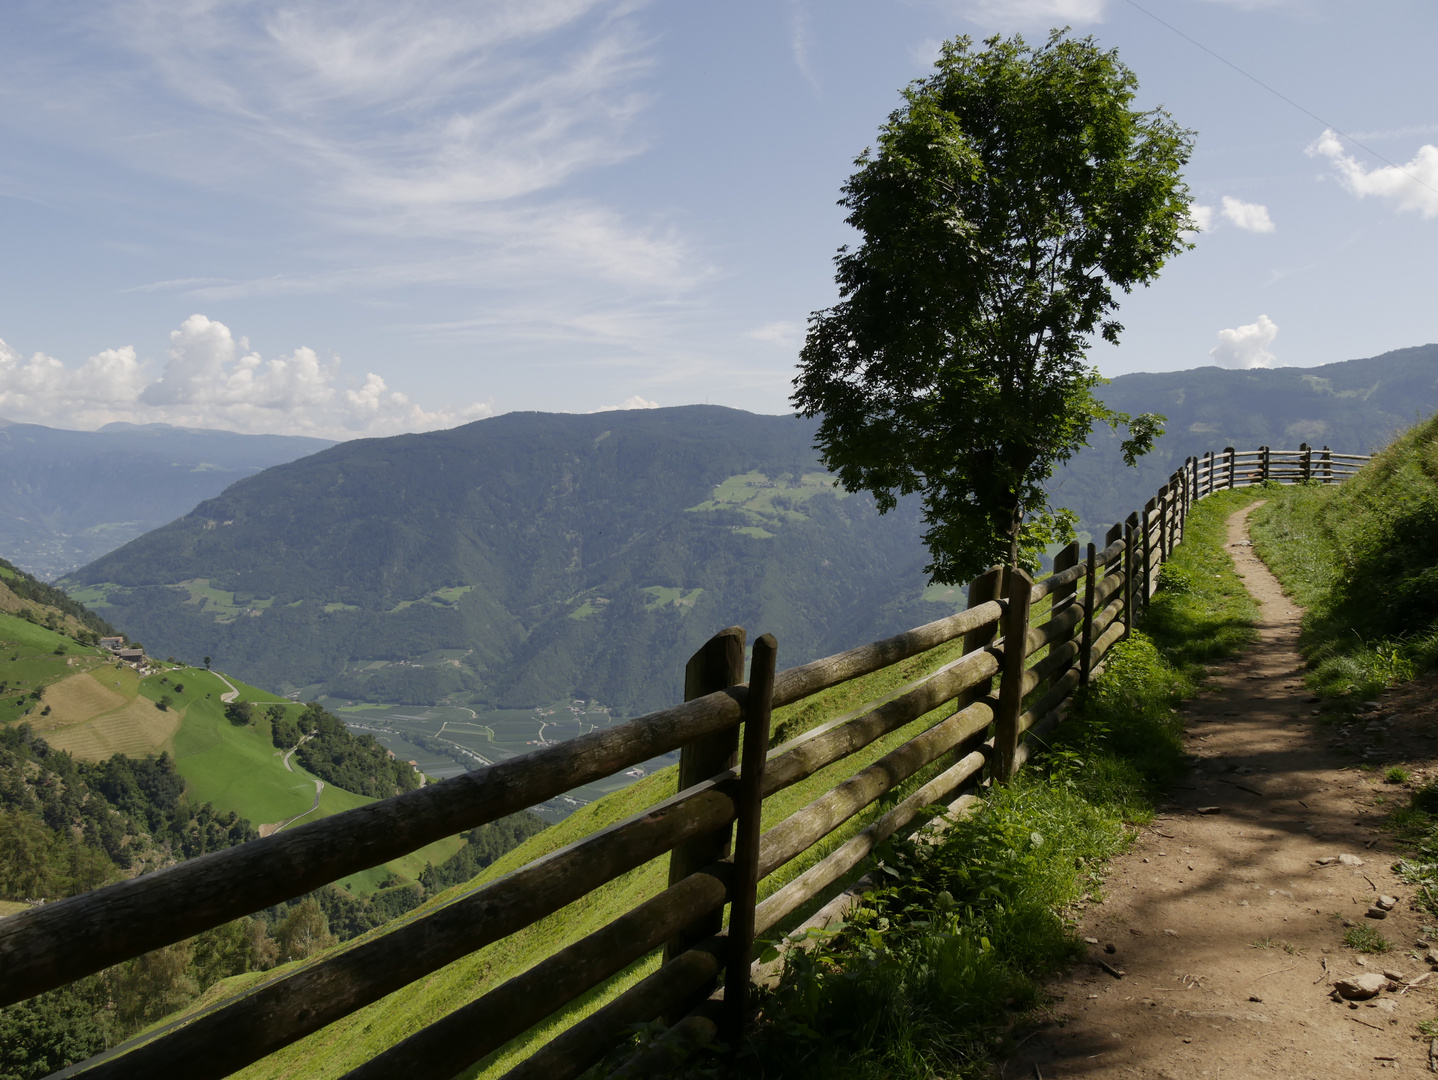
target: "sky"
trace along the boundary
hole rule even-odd
[[[90,431],[114,420],[346,438],[442,428],[514,410],[582,412],[705,403],[783,414],[808,314],[836,302],[832,257],[853,236],[837,203],[842,185],[909,83],[927,74],[944,39],[1019,33],[1036,42],[1061,25],[1113,49],[1138,76],[1140,108],[1162,107],[1197,136],[1186,174],[1200,231],[1153,285],[1124,298],[1120,344],[1095,343],[1089,359],[1105,376],[1203,366],[1310,366],[1438,341],[1433,252],[1438,244],[1438,99],[1431,77],[1438,8],[1429,0],[1139,0],[652,0],[88,0],[84,5],[9,0],[0,16],[0,418]]]

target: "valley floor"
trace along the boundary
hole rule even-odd
[[[1304,663],[1298,651],[1299,611],[1246,540],[1248,507],[1229,519],[1228,550],[1261,608],[1259,644],[1215,672],[1214,692],[1186,705],[1187,739],[1195,768],[1129,850],[1110,865],[1104,901],[1087,908],[1079,932],[1090,940],[1090,958],[1052,986],[1053,1016],[1003,1065],[1002,1077],[1250,1080],[1259,1077],[1332,1078],[1392,1067],[1414,1074],[1429,1066],[1429,1044],[1415,1026],[1438,1012],[1438,977],[1426,981],[1428,940],[1438,933],[1412,903],[1415,887],[1403,884],[1390,869],[1398,856],[1382,825],[1388,811],[1409,801],[1407,792],[1384,783],[1384,768],[1403,762],[1416,786],[1438,773],[1432,742],[1433,679],[1385,695],[1381,714],[1398,713],[1354,742],[1367,749],[1364,759],[1320,727],[1302,681]],[[1388,972],[1397,984],[1368,1002],[1352,1004],[1334,999],[1333,980],[1364,972]],[[1365,955],[1344,946],[1345,926],[1371,926],[1393,944],[1391,952]],[[1364,916],[1383,893],[1399,900],[1382,922]]]

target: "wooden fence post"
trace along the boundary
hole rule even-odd
[[[1332,483],[1332,461],[1330,448],[1326,445],[1323,448],[1321,456],[1321,469],[1324,475],[1323,483],[1328,484]]]
[[[1305,484],[1312,478],[1312,459],[1313,451],[1311,446],[1305,442],[1301,444],[1301,449],[1303,453],[1302,466],[1302,479]]]
[[[734,876],[731,890],[729,932],[721,1038],[737,1051],[744,1031],[753,947],[765,760],[768,751],[777,645],[772,634],[764,634],[754,642],[744,714],[744,732],[734,849]]]
[[[1096,546],[1090,542],[1087,546],[1087,562],[1088,572],[1086,578],[1084,616],[1082,622],[1080,652],[1080,686],[1086,686],[1089,681],[1091,662],[1092,633],[1096,587]]]
[[[1125,545],[1122,571],[1124,575],[1123,597],[1124,605],[1123,612],[1125,629],[1121,640],[1126,640],[1130,635],[1136,617],[1134,606],[1135,595],[1134,580],[1138,564],[1134,548],[1139,526],[1139,516],[1135,511],[1125,520]]]
[[[995,565],[971,582],[968,589],[967,607],[971,609],[987,602],[999,599],[1002,585],[1003,567]],[[990,644],[998,633],[998,624],[992,623],[978,629],[969,631],[964,635],[962,648],[964,656]],[[988,696],[992,689],[992,679],[988,679],[961,693],[955,700],[955,712],[961,711],[973,702]]]
[[[1152,592],[1152,545],[1151,540],[1152,522],[1151,518],[1156,506],[1156,498],[1150,498],[1145,504],[1141,513],[1141,528],[1142,536],[1141,547],[1142,569],[1142,599],[1144,610],[1148,608]]]
[[[1169,486],[1165,485],[1158,493],[1158,518],[1159,560],[1160,566],[1167,561],[1169,542],[1169,514],[1168,510],[1169,496]]]
[[[1212,450],[1206,451],[1206,470],[1205,495],[1211,495],[1214,490],[1214,480],[1215,456]]]
[[[1232,446],[1226,446],[1224,452],[1227,456],[1228,461],[1227,468],[1227,485],[1230,490],[1236,488],[1236,449]]]
[[[1261,454],[1261,481],[1266,483],[1270,477],[1270,447],[1266,445],[1259,447]]]
[[[685,701],[693,700],[738,684],[742,681],[746,632],[742,627],[731,627],[717,633],[689,660],[685,670]],[[735,766],[739,732],[736,727],[698,739],[682,748],[676,789],[681,791]],[[674,885],[701,868],[726,857],[729,853],[731,826],[720,829],[675,847],[670,854],[669,885]],[[665,946],[664,963],[670,963],[694,944],[719,932],[722,926],[722,910],[706,915]],[[672,1016],[676,1021],[689,1011],[693,1002],[677,1004]],[[712,989],[710,985],[695,995],[697,1001],[707,998]]]
[[[1053,561],[1052,573],[1057,574],[1074,566],[1079,561],[1080,547],[1078,541],[1073,541],[1056,554]],[[1051,594],[1052,600],[1050,610],[1051,617],[1070,604],[1077,595],[1077,582],[1056,587]]]
[[[1006,782],[1015,774],[1018,740],[1018,720],[1022,712],[1026,644],[1032,580],[1021,568],[1010,566],[1004,569],[1004,595],[1008,604],[1003,619],[1003,656],[1000,677],[998,714],[995,719],[995,758],[992,776],[1001,782]]]

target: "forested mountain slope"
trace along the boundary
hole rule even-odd
[[[671,702],[686,658],[717,629],[736,623],[777,633],[789,665],[922,621],[952,608],[921,601],[923,555],[912,505],[881,519],[869,499],[836,491],[817,469],[810,422],[706,406],[588,415],[509,414],[448,431],[347,443],[237,483],[181,519],[127,545],[66,578],[66,588],[156,650],[190,657],[207,653],[247,680],[287,688],[325,683],[337,696],[420,703],[449,699],[530,706],[581,695],[630,712]]]
[[[140,425],[113,423],[96,432],[73,431],[0,420],[0,556],[43,579],[51,579],[189,511],[200,500],[214,496],[235,480],[333,445],[322,439],[182,428],[162,424]]]

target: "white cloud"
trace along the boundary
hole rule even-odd
[[[1330,160],[1343,186],[1360,198],[1372,195],[1391,200],[1399,211],[1416,210],[1425,218],[1438,217],[1438,147],[1431,144],[1421,146],[1412,161],[1400,167],[1391,165],[1369,170],[1353,156],[1346,153],[1337,134],[1330,129],[1325,131],[1306,151],[1312,157],[1325,157]]]
[[[1210,206],[1193,203],[1189,207],[1188,215],[1191,228],[1185,229],[1182,234],[1185,240],[1191,241],[1201,233],[1212,231],[1213,224],[1214,208]]]
[[[809,13],[805,5],[799,0],[792,0],[792,12],[789,25],[790,33],[790,45],[795,64],[799,71],[816,95],[820,92],[820,86],[812,66],[811,55],[811,36]]]
[[[131,346],[101,351],[75,369],[46,354],[36,353],[28,360],[0,340],[0,414],[11,420],[90,430],[112,421],[158,422],[260,433],[306,434],[338,439],[445,428],[493,414],[484,402],[427,411],[401,392],[390,390],[380,376],[369,372],[360,388],[344,388],[338,357],[323,363],[312,349],[304,347],[266,361],[244,338],[236,339],[226,325],[196,313],[173,332],[164,369],[156,378]]]
[[[597,413],[613,411],[634,410],[643,410],[660,408],[659,403],[645,399],[641,396],[636,395],[628,398],[619,404],[600,407],[592,411]]]
[[[1215,363],[1222,367],[1242,369],[1272,367],[1276,357],[1268,349],[1278,333],[1278,326],[1265,314],[1261,314],[1256,322],[1230,329],[1223,329],[1218,332],[1220,344],[1208,352]]]
[[[968,19],[982,26],[995,29],[1003,29],[1045,26],[1079,25],[1103,21],[1108,0],[939,0],[935,5],[951,14]]]
[[[796,348],[802,343],[804,327],[800,324],[787,321],[773,321],[743,333],[745,338],[779,346],[785,348]]]
[[[1247,203],[1230,196],[1222,196],[1222,215],[1236,226],[1247,231],[1266,233],[1275,231],[1276,227],[1269,217],[1267,207],[1259,204]]]

